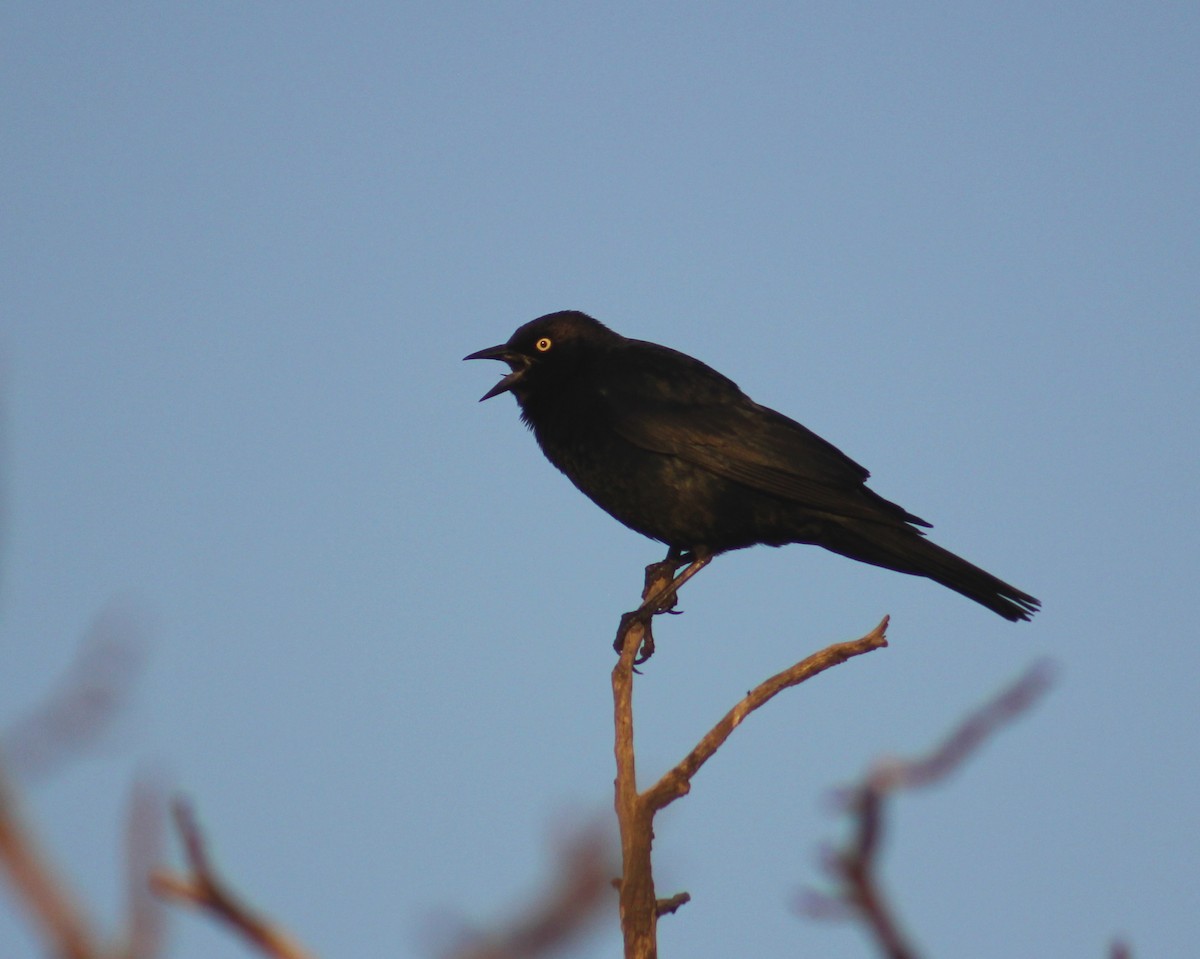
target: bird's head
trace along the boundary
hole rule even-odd
[[[620,341],[621,337],[586,314],[576,311],[563,311],[542,316],[519,327],[506,343],[469,354],[463,360],[492,359],[506,362],[512,370],[482,397],[482,401],[511,390],[521,402],[533,391],[568,381],[596,350]]]

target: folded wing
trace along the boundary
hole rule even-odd
[[[690,393],[686,401],[676,396],[669,379],[639,377],[623,378],[621,388],[605,390],[605,400],[614,430],[629,442],[647,450],[676,456],[725,478],[832,515],[894,524],[898,522],[928,527],[929,524],[864,487],[870,472],[809,429],[781,414],[753,402],[729,380],[690,358],[680,357],[713,374],[704,391],[696,391],[696,369],[688,368]]]

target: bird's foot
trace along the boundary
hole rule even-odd
[[[629,632],[640,625],[641,631],[640,647],[634,659],[634,666],[639,665],[645,662],[654,654],[655,646],[651,623],[652,613],[643,608],[622,614],[614,645],[615,650],[620,656],[624,651],[629,636]]]
[[[663,561],[647,566],[643,594],[643,602],[639,608],[622,616],[614,647],[619,655],[623,654],[631,631],[640,625],[642,636],[635,664],[641,664],[650,658],[655,648],[651,625],[653,616],[665,612],[674,612],[678,601],[677,590],[712,560],[713,554],[706,549],[700,548],[687,552],[672,547]],[[676,572],[682,566],[688,567],[676,577]]]
[[[664,613],[677,614],[682,611],[677,610],[678,596],[675,590],[665,593],[661,591],[672,583],[679,568],[693,562],[693,555],[672,547],[665,559],[648,565],[645,569],[644,587],[642,595],[644,610],[651,602],[651,598],[655,598],[653,614]]]
[[[618,654],[622,653],[630,630],[637,624],[641,626],[642,638],[635,664],[639,665],[647,661],[653,654],[655,646],[652,630],[652,617],[662,613],[678,614],[677,606],[676,573],[680,567],[688,565],[695,561],[694,555],[672,547],[664,560],[646,566],[641,606],[636,610],[624,614],[621,618],[614,647]]]

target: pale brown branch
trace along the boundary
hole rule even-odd
[[[53,954],[64,959],[94,959],[101,954],[88,922],[63,881],[54,871],[46,857],[38,847],[18,808],[17,800],[0,769],[0,865],[4,870],[15,893],[40,928],[45,942],[50,943]]]
[[[673,608],[676,590],[708,561],[704,556],[694,557],[683,575],[674,578],[682,556],[673,549],[664,561],[647,567],[641,608],[622,617],[616,645],[620,655],[612,674],[616,757],[615,806],[620,830],[622,853],[622,876],[619,883],[621,920],[626,959],[656,959],[657,917],[674,911],[691,897],[684,892],[665,900],[656,899],[652,868],[653,819],[656,812],[689,790],[691,777],[717,750],[746,716],[773,698],[776,694],[852,657],[886,645],[887,616],[870,634],[857,641],[832,645],[760,684],[729,712],[680,763],[643,794],[637,788],[632,702],[634,666],[650,656],[653,646],[649,625],[656,612]],[[642,660],[638,659],[638,651],[644,649]]]
[[[886,615],[871,632],[857,640],[831,645],[771,677],[754,688],[711,729],[682,761],[664,775],[643,797],[653,810],[661,809],[689,791],[691,778],[728,738],[749,714],[761,707],[779,693],[853,657],[887,646],[886,631],[889,619]]]
[[[622,876],[619,886],[619,909],[627,959],[653,959],[657,956],[656,937],[657,907],[651,866],[652,814],[640,800],[637,787],[633,727],[632,700],[634,665],[644,639],[648,634],[648,624],[637,618],[628,619],[618,662],[612,673],[614,704],[616,776],[615,785],[615,805],[620,833],[622,857]],[[649,571],[644,596],[669,584],[672,574],[664,571],[659,583],[650,582]]]
[[[658,899],[656,905],[656,910],[658,915],[673,914],[680,908],[691,900],[690,894],[686,892],[681,892],[666,899]]]
[[[224,922],[240,934],[262,953],[274,959],[311,959],[311,955],[287,932],[256,913],[233,893],[216,873],[209,858],[205,841],[189,806],[182,800],[177,800],[172,808],[177,830],[183,843],[189,871],[185,877],[164,869],[155,872],[151,879],[151,886],[154,892],[168,900],[193,906]]]

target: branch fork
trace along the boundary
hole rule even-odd
[[[651,862],[654,814],[690,791],[691,779],[748,715],[785,690],[851,658],[886,646],[887,616],[862,639],[831,645],[758,684],[719,721],[678,764],[642,793],[637,788],[632,706],[634,666],[646,661],[655,649],[649,623],[656,613],[672,610],[676,602],[678,589],[710,561],[711,555],[697,554],[686,558],[673,549],[664,561],[647,567],[642,607],[623,616],[615,645],[620,655],[612,674],[616,756],[615,804],[620,830],[623,871],[619,882],[620,912],[626,959],[653,959],[657,956],[656,929],[658,916],[673,912],[691,898],[683,892],[664,900],[656,899]],[[675,571],[686,561],[689,565],[678,577]]]

